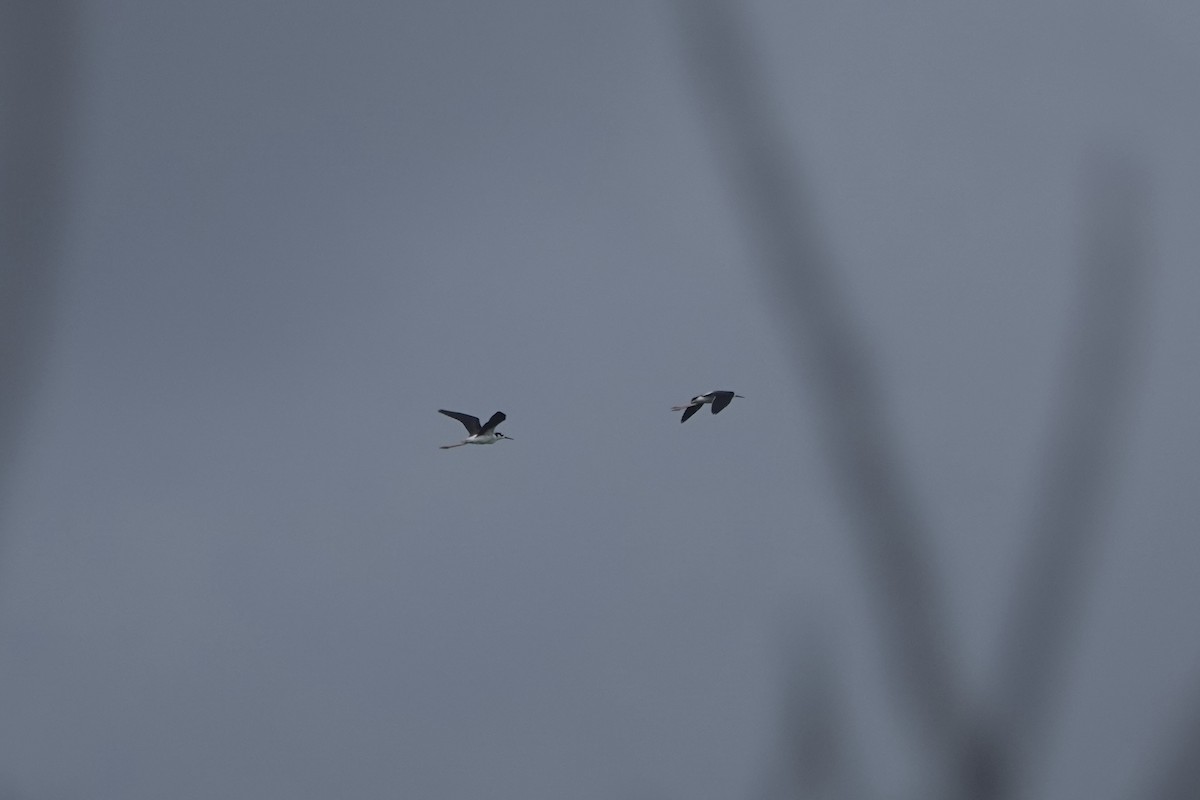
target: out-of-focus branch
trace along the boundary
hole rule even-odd
[[[679,0],[678,5],[690,70],[714,134],[719,160],[735,190],[791,342],[818,403],[823,442],[866,563],[899,692],[925,735],[952,749],[962,706],[940,597],[914,501],[885,430],[878,391],[866,351],[837,285],[834,263],[824,245],[818,221],[782,125],[765,94],[765,82],[757,69],[735,5],[716,0]]]
[[[1196,691],[1184,708],[1185,716],[1179,719],[1174,729],[1166,731],[1169,737],[1164,744],[1166,755],[1163,760],[1153,765],[1154,774],[1138,792],[1131,796],[1131,800],[1194,800],[1200,796],[1200,691]],[[1200,690],[1200,682],[1196,688]]]
[[[38,2],[11,2],[0,5],[0,236],[0,478],[0,498],[19,441],[21,424],[30,404],[38,366],[43,356],[57,262],[58,246],[66,206],[64,164],[67,145],[67,118],[71,98],[76,8],[74,0],[42,0]]]
[[[1084,199],[1081,303],[1061,387],[1058,407],[1050,429],[1026,560],[1017,574],[1010,618],[998,651],[997,707],[1001,732],[1012,768],[1027,761],[1022,756],[1038,749],[1079,610],[1088,567],[1097,544],[1103,500],[1112,473],[1133,384],[1134,354],[1141,329],[1146,263],[1143,228],[1147,199],[1140,173],[1132,164],[1111,157],[1091,164],[1084,176]]]
[[[720,158],[737,193],[791,341],[818,400],[823,442],[854,523],[879,608],[892,673],[909,709],[938,750],[930,755],[945,770],[942,794],[980,799],[1010,796],[1040,745],[1096,538],[1100,508],[1132,384],[1133,351],[1140,328],[1145,261],[1143,224],[1146,198],[1137,168],[1112,157],[1093,163],[1087,175],[1081,301],[1058,410],[1052,422],[1026,562],[1017,577],[1012,611],[999,648],[994,713],[980,715],[958,685],[956,665],[948,654],[943,605],[929,565],[923,527],[882,421],[879,395],[866,353],[837,288],[835,270],[782,126],[772,108],[734,8],[717,0],[678,0],[691,71],[709,115]],[[1171,785],[1194,785],[1193,771]]]
[[[839,702],[839,687],[834,666],[835,652],[821,620],[815,620],[813,625],[804,626],[809,633],[780,659],[786,667],[784,701],[780,710],[781,728],[773,764],[766,771],[762,789],[755,794],[765,800],[783,800],[787,798],[814,800],[833,800],[837,798],[864,800],[866,792],[857,777],[861,774],[851,762],[845,739],[846,715]],[[794,631],[784,640],[795,640]]]

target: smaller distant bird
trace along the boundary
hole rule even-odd
[[[439,413],[457,420],[463,424],[469,435],[466,439],[456,444],[441,446],[440,449],[449,449],[468,444],[491,444],[501,439],[511,439],[511,438],[494,429],[506,419],[506,415],[502,412],[497,412],[482,426],[478,418],[467,414],[447,410],[439,409]]]
[[[693,397],[687,405],[674,406],[671,410],[684,412],[680,421],[685,422],[705,404],[712,404],[712,414],[717,414],[730,404],[733,398],[745,398],[731,391],[717,390]]]

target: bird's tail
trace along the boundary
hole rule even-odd
[[[451,449],[457,447],[462,446],[466,444],[466,442],[461,442],[456,444],[450,445],[440,446],[439,450],[440,449]]]
[[[687,405],[673,406],[671,410],[676,412],[684,410],[692,405],[690,404]]]

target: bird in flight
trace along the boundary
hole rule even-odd
[[[685,422],[705,404],[712,404],[712,414],[717,414],[730,404],[734,397],[745,398],[731,391],[717,390],[693,397],[688,404],[672,407],[672,411],[683,411],[681,422]]]
[[[502,412],[496,412],[486,423],[481,425],[480,420],[476,417],[462,413],[447,410],[439,409],[439,413],[457,420],[463,424],[469,434],[467,438],[456,444],[441,446],[440,449],[449,449],[468,444],[491,444],[501,439],[512,439],[494,429],[506,419],[506,415]]]

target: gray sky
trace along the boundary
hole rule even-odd
[[[63,267],[38,392],[8,484],[0,565],[0,798],[722,798],[751,796],[774,760],[791,651],[829,647],[847,734],[867,785],[908,797],[927,780],[888,693],[868,584],[819,444],[821,419],[789,348],[683,59],[677,9],[655,3],[127,3],[82,4]],[[1131,797],[1200,666],[1198,344],[1200,168],[1200,19],[1192,2],[860,2],[746,4],[752,37],[885,392],[887,415],[931,536],[968,685],[986,692],[1065,360],[1079,277],[1082,164],[1098,148],[1132,153],[1150,183],[1152,264],[1133,390],[1092,577],[1032,793],[1074,799]],[[506,411],[510,443],[441,452],[462,430],[435,410]],[[718,418],[704,412],[681,427],[669,406],[716,387],[745,394]]]

